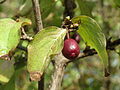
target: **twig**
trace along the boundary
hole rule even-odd
[[[65,66],[71,62],[75,62],[75,61],[80,59],[81,58],[88,57],[86,56],[91,56],[95,54],[97,54],[97,52],[93,49],[85,49],[82,54],[81,52],[77,59],[73,60],[63,59],[64,57],[60,54],[58,58],[60,58],[60,60],[55,59],[55,65],[54,63],[55,67],[55,70],[53,75],[52,82],[50,90],[60,90],[60,86],[62,82],[63,76],[64,76],[63,73],[64,75]],[[120,45],[120,39],[118,39],[112,42],[108,40],[107,43],[107,50],[114,50],[115,48],[116,46]],[[114,48],[114,49],[109,48],[111,47]]]
[[[30,41],[34,39],[33,38],[27,35],[23,27],[22,26],[21,31],[23,35],[22,34],[21,39]]]
[[[73,11],[76,7],[75,1],[73,0],[64,0],[64,4],[65,8],[64,13],[64,18],[68,16],[70,16],[71,19],[74,15],[74,11]]]
[[[111,77],[106,77],[108,78],[104,78],[104,82],[103,86],[105,89],[106,90],[110,90],[111,81]],[[108,66],[109,64],[108,69],[110,73],[111,71],[111,67],[112,69],[111,64],[111,60],[110,51],[108,51],[108,64],[109,62]]]
[[[36,31],[38,32],[39,31],[42,29],[43,29],[43,25],[42,22],[40,9],[39,0],[32,0],[34,12],[35,18],[37,29]]]
[[[43,26],[42,22],[40,9],[39,0],[32,0],[34,12],[36,24],[37,29],[36,32],[39,32],[42,28],[43,30]],[[41,78],[43,78],[39,81],[38,82],[38,90],[44,90],[44,76],[43,74]]]
[[[38,90],[44,90],[44,74],[43,74],[40,81],[38,81]]]
[[[110,40],[107,41],[107,49],[114,50],[116,49],[114,48],[120,44],[120,39],[114,40],[116,41],[111,42],[111,37]]]
[[[81,52],[80,54],[76,60],[73,60],[75,61],[82,58],[89,56],[91,56],[95,54],[97,54],[97,52],[93,49],[87,49],[89,50],[84,50],[82,54]],[[107,48],[105,49],[110,50],[115,50],[115,47],[119,45],[120,45],[120,39],[118,39],[112,42],[108,40],[107,43]],[[68,61],[68,63],[72,62],[72,61]]]
[[[17,48],[26,52],[27,52],[27,48],[23,47],[19,45],[18,44]]]
[[[50,90],[61,90],[62,79],[63,79],[65,67],[66,67],[67,63],[69,60],[64,58],[62,55],[63,54],[59,54],[56,58],[55,61],[55,65],[54,63],[55,67],[55,68],[53,76],[51,85]],[[70,16],[71,19],[74,15],[74,11],[73,10],[75,9],[76,5],[74,1],[75,0],[64,0],[64,3],[65,9],[63,18],[65,19],[67,16]]]
[[[2,4],[7,0],[2,0],[4,1],[0,1],[0,4]]]

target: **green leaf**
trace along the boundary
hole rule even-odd
[[[80,17],[76,17],[72,19],[73,24],[74,23],[78,23],[78,22],[80,23],[79,26],[78,32],[81,36],[85,42],[87,42],[88,45],[95,49],[102,60],[104,64],[105,67],[107,67],[108,63],[108,56],[106,50],[106,40],[104,34],[103,34],[101,29],[97,23],[96,22],[96,21],[89,17],[85,16],[78,16]]]
[[[77,0],[81,13],[81,15],[86,15],[92,17],[92,11],[95,5],[95,3],[91,1],[78,0]]]
[[[116,5],[116,6],[120,7],[120,0],[114,0],[114,2]]]
[[[27,25],[32,23],[31,22],[29,19],[24,18],[20,18],[16,21],[15,21],[10,18],[3,18],[5,19],[0,19],[0,57],[4,59],[6,59],[7,56],[8,58],[9,53],[15,49],[19,42],[21,35],[21,31],[20,30],[21,26]]]
[[[19,3],[19,8],[18,13],[22,16],[30,15],[31,12],[30,12],[32,8],[32,1],[28,0],[20,0],[16,2]]]
[[[16,86],[17,86],[16,83],[19,76],[21,73],[23,74],[22,71],[24,70],[24,71],[26,71],[26,68],[25,65],[21,65],[22,64],[22,62],[19,62],[19,64],[15,64],[15,68],[14,68],[15,69],[14,72],[12,74],[11,78],[9,79],[9,82],[6,83],[2,85],[0,85],[0,90],[16,90],[17,89]],[[11,71],[8,70],[9,72],[5,74],[8,75],[8,73],[10,73]],[[8,62],[10,62],[9,60]],[[14,61],[14,60],[13,60]],[[6,62],[6,61],[5,62]],[[24,62],[23,62],[24,63]],[[8,67],[9,68],[9,67]]]
[[[5,84],[3,83],[7,83],[13,74],[14,72],[14,60],[8,61],[0,60],[0,83]]]
[[[61,29],[53,26],[51,27],[49,27],[42,30],[37,34],[35,36],[32,42],[30,42],[30,44],[28,46],[28,59],[27,66],[28,70],[30,73],[31,80],[38,80],[36,81],[40,80],[41,75],[44,73],[45,69],[47,69],[47,67],[52,57],[60,52],[63,47],[63,44],[64,38],[66,34],[66,30],[65,29]]]
[[[42,18],[44,19],[55,9],[55,5],[57,1],[47,0],[41,0],[40,4],[42,7],[41,6]],[[46,3],[47,3],[47,4],[46,5]],[[47,9],[46,10],[46,8],[47,8]]]
[[[15,90],[15,74],[13,74],[9,81],[9,82],[4,85],[3,84],[0,88],[2,88],[2,90]]]

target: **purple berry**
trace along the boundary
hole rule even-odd
[[[80,41],[80,35],[78,33],[74,33],[72,37],[72,39],[74,39],[78,44]]]
[[[80,51],[79,45],[77,43],[74,39],[66,39],[64,42],[64,46],[62,52],[65,57],[69,59],[74,59],[79,55]]]

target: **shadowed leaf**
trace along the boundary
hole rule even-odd
[[[107,65],[108,65],[108,56],[106,50],[106,40],[104,34],[103,34],[101,29],[97,23],[96,22],[96,21],[89,17],[85,16],[78,16],[80,17],[76,17],[72,19],[73,24],[74,23],[78,23],[78,22],[80,23],[79,26],[78,32],[81,36],[86,43],[87,41],[87,45],[88,45],[95,49],[102,60],[106,69]]]

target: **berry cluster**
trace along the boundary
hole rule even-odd
[[[76,32],[78,29],[78,27],[81,22],[80,22],[73,24],[71,20],[70,21],[70,17],[66,17],[63,23],[62,27],[66,29],[67,31],[67,35],[65,37],[64,42],[64,46],[62,52],[63,55],[67,58],[71,60],[76,58],[76,56],[77,58],[80,52],[80,48],[78,44],[79,44],[80,40],[80,35]],[[73,33],[71,36],[71,31]]]

